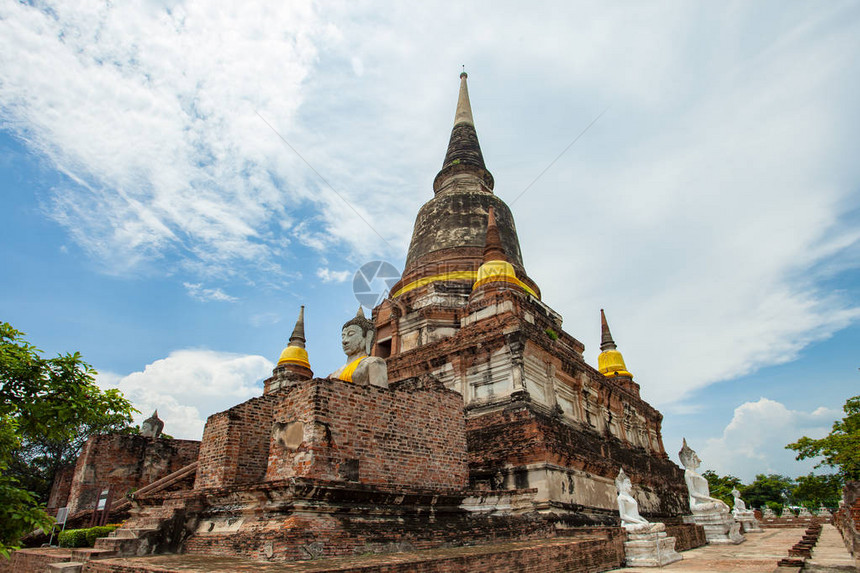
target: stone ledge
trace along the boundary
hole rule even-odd
[[[369,555],[283,563],[278,563],[229,558],[193,555],[166,555],[143,558],[111,559],[88,563],[84,573],[165,573],[179,571],[184,573],[207,572],[219,573],[252,571],[262,573],[361,573],[375,571],[390,573],[445,573],[459,571],[467,571],[476,573],[535,572],[551,570],[581,572],[603,571],[620,566],[623,555],[620,548],[621,537],[590,536],[582,539],[558,538],[546,540],[427,550],[383,555]]]

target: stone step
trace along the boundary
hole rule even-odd
[[[71,560],[76,561],[85,562],[91,560],[100,559],[113,556],[115,552],[109,549],[85,548],[76,548],[71,550]]]
[[[156,528],[122,528],[114,531],[114,537],[101,538],[104,539],[132,539],[139,538],[150,532],[158,531]]]
[[[147,540],[138,538],[101,538],[96,541],[97,548],[104,549],[108,549],[115,552],[116,556],[132,556],[140,554],[141,548],[148,545]],[[112,558],[107,558],[106,562],[112,562]]]
[[[71,561],[69,562],[53,563],[46,566],[45,573],[81,573],[83,569],[84,563],[82,562],[77,562]]]

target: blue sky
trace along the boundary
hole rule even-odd
[[[764,470],[796,475],[809,471],[782,447],[801,435],[824,435],[847,397],[858,394],[860,181],[858,162],[860,7],[856,2],[648,2],[535,2],[525,11],[513,2],[407,5],[371,2],[212,3],[143,1],[123,4],[37,2],[0,5],[0,319],[9,321],[48,353],[78,350],[99,370],[101,385],[121,388],[147,416],[156,406],[176,437],[199,438],[206,416],[258,394],[304,303],[311,365],[322,376],[340,366],[339,327],[355,310],[351,276],[365,261],[388,260],[401,269],[417,209],[430,197],[451,128],[461,63],[467,65],[476,128],[499,195],[513,207],[528,274],[540,284],[545,302],[565,316],[565,329],[586,344],[586,360],[596,363],[600,308],[605,308],[614,336],[646,398],[664,413],[664,440],[673,460],[684,435],[710,468],[747,479]],[[559,154],[598,116],[598,121],[554,163]]]

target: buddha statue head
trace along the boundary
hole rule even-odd
[[[151,417],[143,421],[140,427],[140,435],[149,438],[155,438],[159,437],[163,430],[164,422],[158,418],[157,410],[155,410]]]
[[[615,484],[619,494],[629,494],[631,490],[632,486],[630,479],[626,474],[622,468],[621,468],[617,477],[615,480]]]
[[[684,437],[682,448],[679,452],[679,457],[682,463],[687,470],[694,470],[700,466],[701,462],[695,451],[688,446]]]
[[[361,306],[359,306],[356,316],[345,323],[342,328],[342,346],[345,353],[349,356],[362,353],[368,355],[370,354],[375,334],[375,328],[372,322],[365,317]]]

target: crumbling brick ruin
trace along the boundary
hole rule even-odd
[[[443,167],[434,181],[434,196],[418,213],[404,272],[386,300],[372,310],[376,335],[372,355],[387,361],[387,379],[367,384],[350,382],[357,360],[342,379],[314,378],[304,344],[303,313],[262,395],[208,418],[197,460],[136,493],[133,516],[114,536],[98,540],[96,547],[129,556],[168,552],[280,561],[525,541],[537,542],[527,561],[543,568],[562,558],[593,572],[622,564],[624,534],[619,525],[614,479],[622,466],[630,478],[642,515],[665,522],[680,551],[705,543],[701,527],[680,522],[688,510],[683,472],[668,459],[661,439],[661,414],[642,399],[602,316],[602,341],[598,369],[584,362],[584,345],[562,328],[562,317],[541,300],[539,286],[526,274],[511,210],[493,193],[494,179],[485,166],[474,126],[464,72],[452,134]],[[520,557],[497,560],[494,571],[511,570]],[[175,487],[192,476],[193,487]]]

